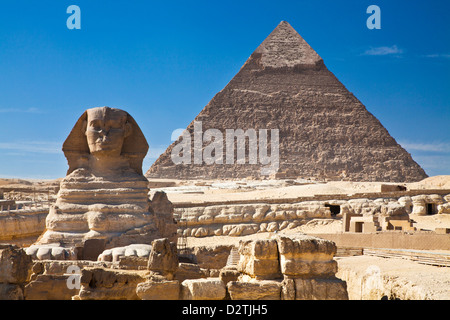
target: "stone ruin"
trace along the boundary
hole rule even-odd
[[[308,300],[347,300],[348,296],[345,282],[335,277],[337,270],[337,263],[333,258],[337,248],[333,242],[301,234],[288,236],[280,235],[268,240],[241,241],[239,245],[240,258],[237,269],[241,274],[236,281],[230,281],[227,286],[231,299]]]
[[[180,234],[186,237],[233,236],[243,236],[263,232],[277,232],[292,229],[306,224],[316,219],[335,219],[342,220],[342,232],[371,232],[395,230],[410,231],[415,231],[412,221],[415,216],[450,213],[450,194],[420,194],[423,190],[416,191],[401,191],[352,195],[319,195],[300,201],[296,199],[271,202],[263,199],[245,203],[194,203],[175,207],[174,214],[185,222],[184,226],[180,227]]]
[[[106,250],[99,256],[98,261],[80,260],[33,260],[23,249],[13,245],[1,245],[0,250],[0,299],[19,300],[170,300],[347,300],[348,296],[345,282],[335,277],[337,270],[337,263],[333,259],[336,249],[334,242],[300,234],[287,236],[278,236],[268,239],[249,241],[241,241],[238,248],[222,246],[198,248],[196,264],[179,262],[176,244],[167,238],[156,239],[148,246],[132,245],[116,249],[116,258],[106,258],[114,254],[114,250]],[[237,264],[227,264],[227,256],[234,251],[240,255]],[[139,251],[138,255],[127,255],[126,250]],[[75,274],[70,270],[79,270]]]

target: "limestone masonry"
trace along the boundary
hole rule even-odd
[[[418,181],[427,177],[425,172],[395,140],[382,125],[364,106],[326,67],[322,59],[288,23],[283,21],[276,28],[252,54],[239,71],[223,90],[217,93],[186,129],[193,135],[194,129],[194,121],[202,121],[202,130],[217,129],[225,136],[226,129],[240,129],[244,130],[279,129],[279,164],[278,175],[288,174],[289,177],[343,179],[354,181],[386,181],[401,182]],[[174,164],[171,158],[171,152],[180,139],[175,142],[163,153],[146,173],[147,178],[205,179],[228,178],[261,178],[261,164],[249,164],[249,160],[244,164],[204,164]],[[247,143],[246,148],[247,157],[249,148]],[[209,144],[204,142],[203,149]]]

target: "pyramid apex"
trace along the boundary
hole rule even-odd
[[[254,53],[261,55],[260,63],[265,67],[279,68],[286,67],[293,67],[297,65],[314,65],[323,60],[300,35],[287,21],[282,20],[278,25],[260,45],[255,51]]]

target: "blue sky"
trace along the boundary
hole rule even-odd
[[[217,92],[228,83],[255,49],[282,20],[288,21],[319,54],[330,71],[376,116],[392,135],[430,175],[450,174],[450,27],[448,21],[450,2],[438,0],[418,1],[382,0],[314,1],[172,1],[168,3],[152,1],[41,0],[37,1],[1,1],[0,12],[0,178],[56,178],[65,176],[67,163],[61,150],[62,144],[80,115],[88,108],[107,105],[124,109],[136,119],[149,143],[150,151],[144,162],[144,173],[170,143],[172,130],[186,127]],[[381,8],[381,30],[370,30],[366,27],[367,7],[374,4]],[[69,15],[65,9],[73,4],[81,8],[81,30],[69,30],[65,23]]]

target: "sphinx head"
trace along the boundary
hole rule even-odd
[[[107,107],[99,107],[86,110],[77,122],[63,145],[63,151],[68,161],[69,167],[68,174],[78,168],[88,166],[88,162],[89,156],[100,158],[112,158],[124,157],[129,161],[130,167],[140,174],[142,174],[142,162],[148,150],[148,144],[136,122],[126,111],[119,109]]]
[[[128,113],[122,110],[106,107],[101,107],[86,110],[87,118],[83,123],[83,130],[86,136],[88,147],[91,154],[98,157],[116,157],[120,156],[125,138],[129,136],[132,132],[132,127],[128,121]]]

